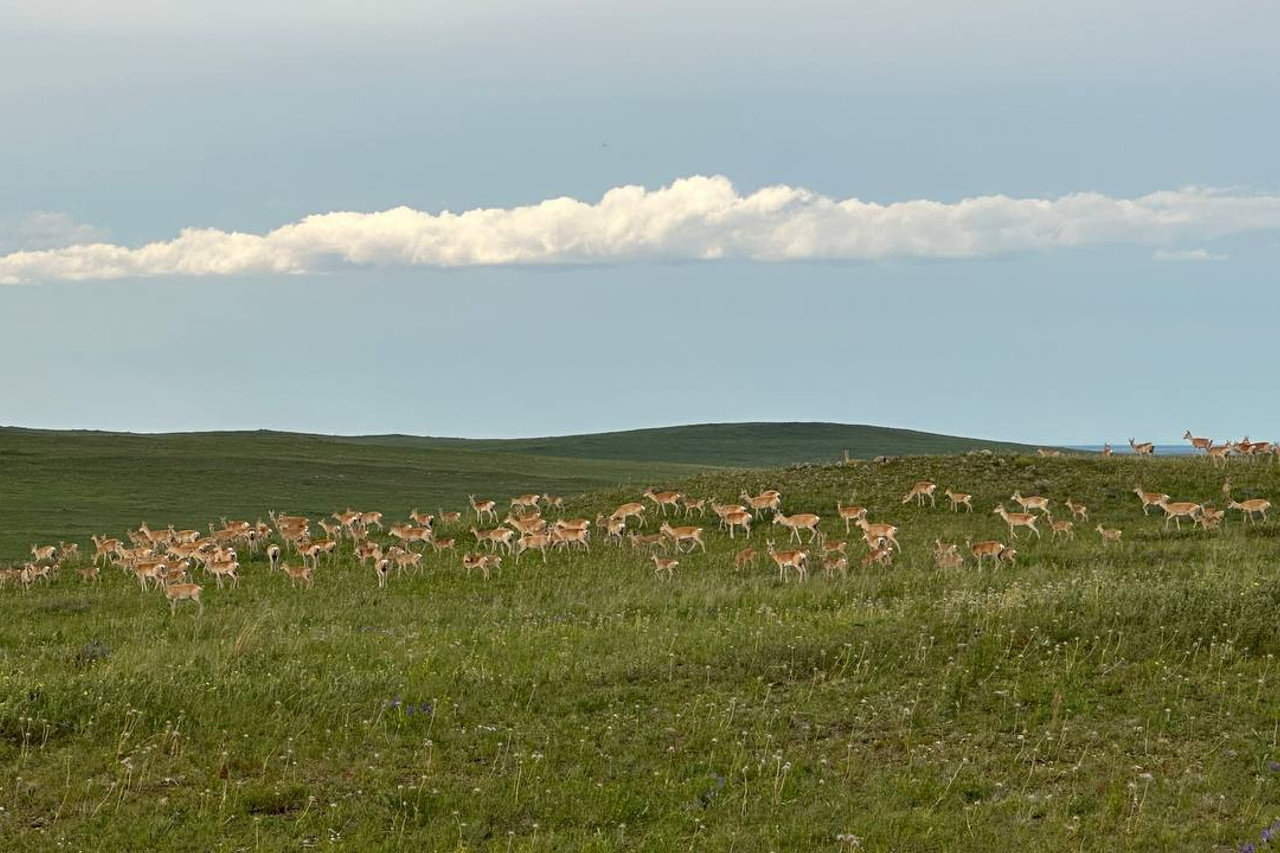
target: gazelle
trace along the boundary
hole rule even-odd
[[[52,560],[57,552],[57,545],[39,546],[33,544],[30,549],[35,561]]]
[[[1069,497],[1065,500],[1065,504],[1071,513],[1074,520],[1088,521],[1088,507],[1084,504],[1075,502]]]
[[[1106,528],[1100,524],[1095,528],[1102,538],[1103,544],[1112,543],[1120,543],[1122,535],[1122,529]]]
[[[1183,529],[1183,519],[1190,521],[1196,521],[1196,517],[1201,513],[1201,505],[1187,501],[1176,502],[1162,501],[1160,505],[1161,510],[1165,510],[1165,530],[1169,529],[1169,524],[1171,520],[1178,524],[1178,530]]]
[[[165,560],[152,559],[137,562],[133,567],[133,571],[143,591],[149,589],[149,582],[154,581],[157,586],[161,583],[167,564]]]
[[[1269,500],[1263,499],[1250,499],[1243,501],[1231,501],[1228,505],[1228,509],[1232,509],[1239,510],[1248,522],[1255,522],[1254,518],[1255,514],[1261,514],[1263,522],[1267,522],[1267,514],[1271,506]]]
[[[1195,523],[1200,525],[1205,531],[1218,529],[1224,521],[1226,510],[1221,510],[1215,509],[1208,505],[1204,505],[1201,512],[1195,520]]]
[[[822,558],[822,566],[824,574],[829,577],[837,571],[842,577],[846,577],[848,572],[848,560],[846,556],[842,554],[831,554]]]
[[[780,575],[780,580],[785,583],[787,579],[787,569],[795,570],[800,580],[804,580],[807,576],[807,552],[803,550],[790,550],[781,552],[775,551],[775,543],[771,540],[767,540],[767,552],[778,568]]]
[[[674,571],[679,565],[679,561],[675,559],[662,557],[655,554],[650,556],[655,566],[655,572],[660,578],[665,573],[667,580],[673,579]]]
[[[972,498],[972,494],[960,493],[955,492],[950,489],[945,489],[944,496],[949,500],[951,512],[958,512],[960,506],[964,506],[969,513],[973,512]]]
[[[842,505],[837,501],[836,507],[839,517],[846,523],[846,533],[851,533],[851,524],[866,518],[868,511],[866,507],[853,505],[848,506]]]
[[[750,527],[754,517],[750,512],[733,512],[728,514],[723,517],[724,522],[728,527],[731,539],[734,538],[734,533],[736,528],[740,527],[744,530],[744,535],[750,536]]]
[[[1040,457],[1053,458],[1061,457],[1062,453],[1061,450],[1053,449],[1039,448],[1037,452]]]
[[[452,526],[461,523],[462,519],[462,513],[457,511],[447,511],[439,510],[438,515],[442,526]]]
[[[1140,456],[1154,456],[1154,443],[1150,442],[1136,443],[1133,437],[1129,437],[1129,443],[1134,453]]]
[[[1148,509],[1152,506],[1158,507],[1163,503],[1167,502],[1171,499],[1169,495],[1161,493],[1145,492],[1140,485],[1135,485],[1133,491],[1139,497],[1142,504],[1144,515],[1149,515]]]
[[[1113,455],[1113,450],[1112,446],[1108,443],[1104,443],[1103,448],[1100,454],[1105,458],[1111,458]]]
[[[1229,462],[1229,458],[1232,451],[1233,447],[1230,443],[1219,445],[1212,445],[1206,448],[1206,452],[1213,464],[1214,468],[1225,467]]]
[[[553,542],[550,534],[538,532],[526,534],[520,537],[516,544],[516,558],[518,563],[520,557],[525,551],[534,550],[540,552],[543,562],[547,562],[547,550]]]
[[[931,506],[936,506],[935,491],[936,493],[936,484],[927,480],[923,480],[915,483],[907,493],[901,499],[902,504],[908,503],[914,499],[918,506],[923,506],[926,497],[930,502]]]
[[[753,566],[757,556],[757,550],[753,547],[748,547],[741,550],[735,555],[734,562],[735,571],[739,571],[748,566]]]
[[[1194,450],[1207,450],[1212,444],[1212,438],[1194,437],[1189,429],[1184,432],[1183,439],[1190,442]]]
[[[767,509],[774,513],[780,512],[782,494],[774,490],[766,490],[755,496],[749,496],[745,490],[741,492],[740,497],[746,501],[752,513],[758,516],[761,512]]]
[[[688,518],[696,511],[700,517],[705,517],[705,509],[707,502],[707,498],[697,499],[691,498],[687,496],[683,496],[681,501],[684,512],[684,517]]]
[[[339,523],[331,522],[325,519],[319,519],[318,524],[325,533],[326,537],[331,539],[338,540],[342,539],[344,527]]]
[[[948,570],[959,568],[963,563],[963,559],[958,550],[958,546],[953,543],[944,544],[939,540],[935,539],[934,555],[936,564],[939,569]]]
[[[565,509],[565,501],[563,497],[549,494],[543,494],[543,501],[546,505],[548,509],[552,509],[562,511]]]
[[[630,502],[620,505],[609,517],[616,519],[621,519],[625,521],[631,518],[637,518],[640,524],[643,525],[643,515],[645,507],[642,503],[634,502]]]
[[[889,523],[870,523],[864,518],[857,520],[857,526],[863,531],[864,537],[873,548],[877,541],[882,539],[900,552],[901,548],[896,538],[899,528]]]
[[[497,524],[496,501],[484,499],[478,501],[474,495],[469,495],[469,500],[471,507],[475,514],[478,522],[482,522],[487,518],[492,519],[493,523]]]
[[[627,535],[633,549],[646,548],[661,547],[665,553],[668,541],[665,535],[661,533],[647,534],[632,533]]]
[[[96,564],[100,558],[105,566],[109,562],[111,555],[119,550],[122,544],[121,540],[117,538],[107,537],[100,537],[92,534],[91,538],[95,547],[94,563]]]
[[[511,509],[532,509],[537,510],[542,498],[541,494],[529,493],[515,497],[510,500],[510,505]]]
[[[360,525],[366,528],[375,527],[380,531],[383,529],[382,521],[383,517],[383,512],[372,511],[361,513],[360,520]]]
[[[455,539],[451,537],[437,538],[433,537],[430,543],[437,554],[445,550],[453,550],[455,546]]]
[[[706,548],[705,543],[702,537],[704,528],[689,526],[672,527],[664,521],[660,528],[660,532],[669,538],[673,543],[678,553],[683,552],[683,542],[691,542],[690,552],[699,546],[705,554]]]
[[[487,581],[489,578],[491,569],[496,569],[500,568],[502,558],[495,554],[489,554],[475,555],[469,554],[464,556],[464,565],[469,575],[472,568],[476,568],[481,571],[483,579]]]
[[[291,587],[295,587],[300,580],[303,583],[305,588],[311,588],[314,582],[312,568],[304,563],[299,566],[292,566],[287,563],[283,563],[281,568],[290,580]]]
[[[1037,516],[1023,512],[1009,513],[1001,502],[993,512],[1001,517],[1009,527],[1010,534],[1015,540],[1017,536],[1016,527],[1028,527],[1040,539],[1041,535],[1036,525]]]
[[[415,507],[409,514],[409,518],[419,526],[429,528],[431,527],[435,517],[429,513],[422,513]]]
[[[1075,536],[1073,521],[1064,520],[1054,521],[1050,522],[1052,538],[1056,539],[1060,536],[1063,536],[1069,540],[1074,540]]]
[[[886,543],[885,545],[873,546],[863,559],[861,565],[863,569],[868,569],[876,565],[881,565],[886,566],[891,565],[893,556],[893,550]]]
[[[483,543],[492,549],[499,547],[505,548],[509,554],[513,552],[513,540],[516,532],[508,528],[497,528],[486,530],[477,530],[473,525],[470,529],[478,544]]]
[[[787,516],[776,510],[773,517],[773,523],[785,527],[791,531],[791,537],[800,542],[804,541],[800,534],[800,530],[808,530],[811,534],[809,542],[813,542],[820,534],[818,528],[821,518],[815,514],[809,513],[799,513]]]
[[[194,601],[199,607],[198,615],[203,613],[203,605],[200,597],[202,590],[201,586],[191,583],[172,583],[165,585],[165,594],[171,609],[171,614],[176,613],[176,607],[179,602],[186,600]]]
[[[554,547],[565,549],[575,546],[580,546],[590,553],[589,531],[588,527],[566,527],[554,526],[550,529]]]
[[[280,567],[281,551],[279,545],[273,543],[265,550],[269,561],[269,568],[273,571]]]
[[[232,560],[220,561],[211,560],[206,563],[205,568],[214,576],[218,588],[221,588],[223,576],[229,578],[233,588],[238,586],[239,579],[238,575],[239,563],[233,559]]]
[[[1038,510],[1044,513],[1046,517],[1052,519],[1052,514],[1050,510],[1050,499],[1042,496],[1033,496],[1023,497],[1019,491],[1016,491],[1010,499],[1019,504],[1022,508],[1023,512],[1030,512],[1033,510]]]
[[[998,564],[1000,553],[1005,550],[1005,545],[1001,542],[994,540],[987,540],[975,543],[966,540],[966,546],[977,561],[977,568],[981,569],[983,560],[988,558]]]
[[[94,564],[88,565],[90,566],[78,568],[77,572],[83,581],[96,583],[99,582],[99,568]]]
[[[749,510],[743,505],[724,505],[713,502],[711,504],[711,508],[719,520],[720,527],[723,528],[725,524],[724,520],[727,515],[737,512],[745,512]]]
[[[59,544],[58,548],[59,560],[63,562],[78,560],[79,552],[79,547],[77,543],[66,542],[64,541]]]
[[[391,561],[384,557],[380,557],[375,562],[374,567],[378,582],[379,588],[386,588],[391,565]]]
[[[680,498],[684,496],[679,492],[672,491],[656,492],[653,487],[649,487],[644,491],[643,496],[653,502],[661,511],[664,517],[666,516],[668,507],[678,510]]]

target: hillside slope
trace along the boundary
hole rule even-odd
[[[752,468],[781,467],[797,463],[838,461],[846,449],[853,458],[870,458],[880,455],[930,455],[955,454],[985,448],[1006,452],[1035,452],[1032,446],[882,427],[830,423],[796,422],[792,423],[739,423],[705,424],[556,437],[487,440],[403,437],[399,436],[364,437],[353,440],[364,442],[374,441],[401,446],[455,447],[467,449],[576,458],[657,461],[710,466]]]

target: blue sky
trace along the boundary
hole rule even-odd
[[[1268,341],[1280,310],[1280,172],[1274,153],[1280,74],[1271,56],[1280,10],[1268,3],[1010,3],[960,11],[950,3],[570,3],[376,4],[227,2],[214,9],[160,2],[0,3],[0,281],[0,384],[0,423],[144,430],[265,427],[324,432],[529,435],[721,420],[821,420],[863,422],[1040,442],[1178,438],[1187,427],[1208,435],[1265,438],[1280,409],[1269,388]],[[762,215],[762,189],[780,186],[786,196]],[[630,185],[648,190],[602,205],[606,192]],[[566,209],[538,204],[564,196],[582,202]],[[487,208],[480,220],[438,215]],[[214,229],[174,243],[183,228]]]

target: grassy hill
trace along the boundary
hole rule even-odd
[[[71,536],[84,541],[91,532],[116,531],[161,517],[180,526],[201,526],[221,516],[254,518],[271,508],[316,516],[352,505],[401,517],[411,509],[465,508],[468,493],[503,498],[533,490],[567,495],[626,483],[670,483],[712,466],[761,468],[795,463],[838,459],[844,447],[857,455],[957,452],[996,444],[900,430],[826,424],[725,424],[538,439],[480,441],[399,436],[332,437],[262,431],[154,435],[0,428],[0,563],[22,557],[33,542]]]
[[[645,554],[596,542],[590,552],[508,560],[489,582],[463,572],[457,555],[428,555],[423,573],[394,576],[383,591],[347,551],[320,565],[314,590],[299,589],[246,553],[239,587],[219,589],[203,575],[205,612],[187,606],[171,616],[164,598],[113,568],[94,586],[67,570],[50,585],[0,591],[0,850],[466,849],[471,850],[949,850],[1236,850],[1280,814],[1280,695],[1275,690],[1280,589],[1273,563],[1280,522],[1245,526],[1234,514],[1223,531],[1166,530],[1162,518],[1144,516],[1131,489],[1135,480],[1188,500],[1218,500],[1222,476],[1203,459],[967,457],[909,457],[881,465],[703,471],[675,486],[721,500],[767,484],[783,491],[786,510],[820,512],[829,540],[847,538],[831,509],[851,495],[901,530],[902,551],[891,567],[860,568],[861,543],[849,541],[850,571],[783,583],[766,558],[738,571],[732,556],[745,543],[708,527],[706,553],[684,554],[673,581],[658,580]],[[158,506],[126,478],[134,469],[186,480],[157,521],[217,504],[199,488],[206,477],[242,506],[264,510],[287,497],[248,457],[182,476],[182,438],[166,457],[144,440],[115,461],[122,496]],[[1009,537],[992,507],[1017,489],[1051,496],[1058,519],[1068,495],[1091,508],[1074,539],[1022,536],[1015,565],[938,570],[932,542]],[[974,494],[974,514],[901,504],[901,493],[922,477]],[[1278,469],[1238,462],[1232,469],[1236,497],[1280,494]],[[574,496],[571,512],[593,515],[637,494],[633,485]],[[71,459],[41,500],[73,505]],[[1097,522],[1125,531],[1120,546],[1104,546],[1091,528]],[[387,503],[406,507],[416,494],[385,486]],[[747,540],[760,549],[782,529],[768,526]]]
[[[556,457],[665,462],[719,467],[770,468],[802,463],[829,463],[842,459],[846,449],[852,458],[871,458],[882,455],[924,455],[957,454],[984,448],[1005,452],[1035,452],[1031,446],[875,426],[800,422],[796,423],[744,423],[691,425],[571,436],[499,440],[444,439],[395,436],[355,439],[359,441],[380,441],[399,446],[449,447],[492,452],[522,453]]]

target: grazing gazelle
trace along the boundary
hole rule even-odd
[[[926,480],[922,480],[915,483],[907,493],[901,499],[902,504],[908,503],[914,499],[918,506],[923,506],[926,497],[930,502],[931,506],[936,506],[935,492],[937,484]]]
[[[1212,438],[1194,437],[1189,429],[1184,432],[1183,439],[1190,442],[1194,450],[1207,450],[1212,444]]]
[[[799,513],[788,516],[776,511],[773,518],[773,523],[788,528],[791,532],[791,537],[800,542],[804,541],[800,534],[800,530],[808,530],[811,534],[809,542],[813,542],[820,534],[818,527],[821,517],[811,513]]]
[[[837,501],[836,507],[839,517],[846,523],[846,533],[851,533],[851,524],[866,518],[868,510],[865,506],[850,505],[848,506],[842,505]]]
[[[1150,442],[1136,443],[1133,437],[1129,437],[1129,443],[1134,453],[1140,456],[1154,456],[1154,443]]]
[[[1233,509],[1241,511],[1245,519],[1250,522],[1255,522],[1254,514],[1261,514],[1263,522],[1267,522],[1267,514],[1271,506],[1269,500],[1263,499],[1251,499],[1243,501],[1236,501],[1232,500],[1228,505],[1228,509]]]
[[[958,512],[960,506],[966,507],[966,512],[973,512],[972,498],[972,494],[961,493],[955,492],[950,489],[945,489],[944,496],[950,501],[951,512]]]
[[[753,566],[757,556],[757,550],[753,547],[747,547],[738,552],[735,556],[734,561],[734,565],[735,571],[739,571],[748,566]]]
[[[1135,484],[1133,491],[1141,499],[1144,515],[1149,515],[1148,509],[1152,506],[1159,507],[1161,504],[1170,500],[1170,496],[1166,494],[1160,493],[1144,492],[1140,484]]]
[[[1062,453],[1061,450],[1053,449],[1039,448],[1037,452],[1040,457],[1054,458],[1061,457]]]
[[[1040,539],[1041,535],[1036,525],[1037,516],[1026,512],[1010,513],[1001,502],[993,512],[1001,517],[1009,527],[1010,534],[1015,540],[1017,536],[1016,527],[1028,527]]]
[[[1084,504],[1075,502],[1069,497],[1065,500],[1065,504],[1072,514],[1074,520],[1088,521],[1088,507]]]
[[[790,550],[781,552],[775,551],[775,544],[773,540],[767,540],[767,552],[779,569],[780,580],[785,583],[787,579],[787,569],[795,569],[800,580],[804,580],[807,576],[807,552],[803,550]]]
[[[672,527],[664,521],[660,528],[660,532],[669,538],[673,543],[678,553],[682,552],[685,541],[692,543],[689,551],[701,546],[702,551],[706,552],[706,547],[702,537],[703,528],[690,526]]]
[[[841,577],[846,577],[848,572],[848,560],[846,556],[842,554],[831,554],[823,557],[822,562],[823,574],[829,577],[838,571]]]
[[[867,569],[873,566],[878,565],[888,566],[892,563],[893,551],[887,544],[872,546],[867,554],[863,559],[861,565],[863,569]]]
[[[1016,491],[1010,499],[1019,504],[1022,508],[1023,512],[1030,512],[1033,510],[1038,510],[1044,513],[1046,517],[1052,519],[1052,513],[1050,509],[1050,499],[1042,496],[1033,496],[1023,497],[1019,491]]]
[[[660,578],[665,574],[667,579],[672,580],[675,570],[679,565],[679,561],[675,559],[662,557],[654,554],[650,555],[655,567],[655,572]]]
[[[981,569],[983,560],[989,558],[998,564],[1000,555],[1005,549],[1005,545],[1001,542],[994,540],[987,540],[976,543],[966,540],[966,546],[977,561],[977,568]]]
[[[1114,528],[1106,528],[1100,524],[1095,529],[1101,535],[1103,543],[1120,543],[1123,530]]]
[[[475,512],[478,522],[482,522],[486,518],[491,518],[493,523],[497,524],[496,502],[492,500],[477,500],[474,495],[469,495],[469,500],[472,510]]]
[[[954,569],[963,565],[963,559],[958,550],[958,546],[953,543],[943,543],[939,540],[935,539],[934,555],[936,564],[939,569],[948,570]]]
[[[171,608],[171,614],[176,613],[176,607],[179,602],[186,600],[194,601],[199,606],[198,615],[203,613],[203,605],[200,597],[202,587],[193,583],[170,583],[165,585],[165,593]]]
[[[678,511],[680,499],[684,496],[679,492],[672,491],[656,492],[652,486],[644,490],[643,497],[653,502],[661,511],[664,518],[667,514],[667,508],[670,507]]]
[[[1195,519],[1195,523],[1200,525],[1205,531],[1216,529],[1220,527],[1224,520],[1226,511],[1215,509],[1212,506],[1204,505],[1199,516]]]

